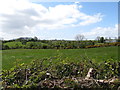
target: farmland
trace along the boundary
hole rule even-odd
[[[104,61],[108,59],[118,60],[118,48],[117,46],[114,46],[110,47],[102,47],[98,48],[82,49],[15,49],[3,50],[2,53],[3,54],[2,57],[2,68],[8,70],[14,66],[17,64],[15,63],[22,63],[29,64],[31,61],[36,60],[43,59],[41,58],[48,57],[54,57],[59,55],[62,59],[68,58],[70,62],[80,62],[84,57],[98,63]]]
[[[120,68],[120,64],[118,54],[118,47],[120,46],[120,42],[110,42],[90,40],[82,41],[78,41],[56,40],[38,40],[34,38],[30,39],[22,38],[14,40],[4,41],[3,40],[2,47],[2,70],[3,88],[34,88],[38,87],[45,88],[76,88],[88,88],[118,88],[119,84]],[[106,80],[107,85],[103,82],[100,81]],[[112,80],[113,77],[116,77],[116,79]],[[90,75],[88,75],[88,74],[91,69]],[[89,76],[87,79],[85,77]],[[96,80],[96,82],[92,81]],[[90,82],[89,80],[90,77]]]

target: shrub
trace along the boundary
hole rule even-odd
[[[112,43],[108,43],[96,45],[89,45],[84,48],[91,48],[102,47],[115,46],[120,46],[120,42],[114,42]]]
[[[98,64],[93,62],[92,60],[86,60],[88,59],[83,60],[79,63],[73,63],[75,62],[69,63],[67,61],[63,60],[58,57],[55,58],[53,57],[50,58],[44,58],[40,60],[36,60],[32,61],[30,65],[21,64],[16,66],[13,68],[9,70],[3,70],[2,73],[2,78],[3,88],[30,88],[34,87],[53,88],[57,87],[62,88],[66,87],[69,88],[82,87],[83,84],[77,83],[79,82],[75,79],[82,80],[78,78],[83,78],[86,76],[89,69],[89,68],[93,67],[95,69],[96,73],[96,77],[93,78],[100,79],[109,79],[113,77],[120,77],[120,62],[114,62],[114,60],[113,59],[109,59],[104,62]],[[117,82],[116,86],[114,86],[110,84],[107,87],[107,88],[116,87],[119,85],[119,81],[115,81]],[[101,86],[97,86],[97,87],[106,87],[106,85],[99,85]],[[91,88],[95,87],[97,85],[92,85]],[[68,60],[67,58],[66,60]]]

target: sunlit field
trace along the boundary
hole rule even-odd
[[[45,57],[54,57],[59,55],[61,59],[62,58],[67,58],[72,62],[79,62],[84,58],[86,58],[94,61],[95,62],[99,63],[99,62],[109,59],[118,60],[118,47],[112,46],[114,47],[102,47],[98,48],[82,49],[19,49],[3,50],[2,53],[2,67],[3,69],[7,69],[8,70],[14,66],[19,63],[23,63],[28,64],[33,60],[38,60]]]

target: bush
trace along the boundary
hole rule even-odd
[[[114,42],[112,43],[108,43],[96,45],[89,45],[84,48],[91,48],[102,47],[115,46],[120,46],[120,42]]]
[[[114,62],[114,60],[113,59],[109,59],[99,64],[95,63],[91,60],[83,60],[79,63],[73,63],[75,62],[68,63],[68,59],[64,60],[58,57],[53,57],[49,58],[44,58],[40,60],[36,60],[32,61],[30,65],[20,64],[9,70],[3,70],[2,73],[2,78],[3,88],[30,88],[34,87],[51,88],[63,88],[65,87],[70,88],[83,87],[83,84],[82,84],[78,82],[80,80],[84,78],[86,76],[89,69],[89,68],[93,67],[95,70],[96,71],[95,76],[97,76],[93,78],[100,79],[109,79],[113,77],[120,77],[120,62]],[[108,87],[106,88],[118,87],[119,84],[114,85],[114,86],[110,84],[106,85],[100,85],[100,86],[93,84],[95,85],[90,86],[91,88],[98,87]],[[88,86],[85,87],[89,88]],[[115,81],[118,82],[120,81]],[[84,84],[86,83],[85,81]],[[75,80],[79,80],[77,81]]]
[[[2,45],[2,50],[10,49],[8,45]]]

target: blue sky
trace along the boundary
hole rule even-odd
[[[82,2],[78,4],[83,6],[83,8],[79,10],[87,14],[92,15],[98,13],[104,14],[103,15],[103,19],[102,21],[91,25],[85,26],[81,26],[72,28],[68,28],[60,30],[50,31],[50,32],[48,31],[47,35],[49,34],[51,38],[55,39],[53,38],[55,37],[59,39],[74,39],[75,35],[80,34],[84,32],[88,32],[94,28],[99,27],[114,27],[116,23],[117,25],[118,21],[118,3],[116,2]],[[75,2],[61,2],[63,3],[56,2],[52,3],[48,2],[49,3],[43,2],[44,3],[39,3],[47,7],[48,8],[49,6],[53,7],[60,4],[67,5],[73,4]],[[110,36],[114,38],[117,35],[112,35],[114,36]],[[96,39],[94,38],[86,38],[89,39]],[[107,38],[107,35],[106,36]]]
[[[93,2],[88,2],[90,3],[85,2],[84,3],[80,3],[82,4],[84,9],[82,9],[82,11],[89,14],[98,13],[102,13],[104,15],[103,19],[104,19],[100,24],[102,23],[102,26],[108,25],[106,26],[111,25],[112,25],[116,23],[117,21],[118,23],[118,3],[114,2],[95,2],[97,3]]]
[[[0,8],[0,13],[2,13],[0,17],[2,17],[0,24],[1,24],[0,29],[1,27],[0,33],[4,39],[11,39],[21,37],[32,37],[36,36],[40,39],[56,39],[75,40],[75,36],[78,34],[81,34],[85,36],[85,39],[94,39],[98,36],[109,37],[113,38],[118,36],[118,3],[116,2],[33,2],[21,0],[15,1],[17,0],[13,0],[13,2],[8,4],[9,8],[5,7],[6,12],[1,9]],[[6,4],[7,3],[3,2],[1,7],[4,8],[4,4]],[[12,3],[16,4],[15,7]]]

